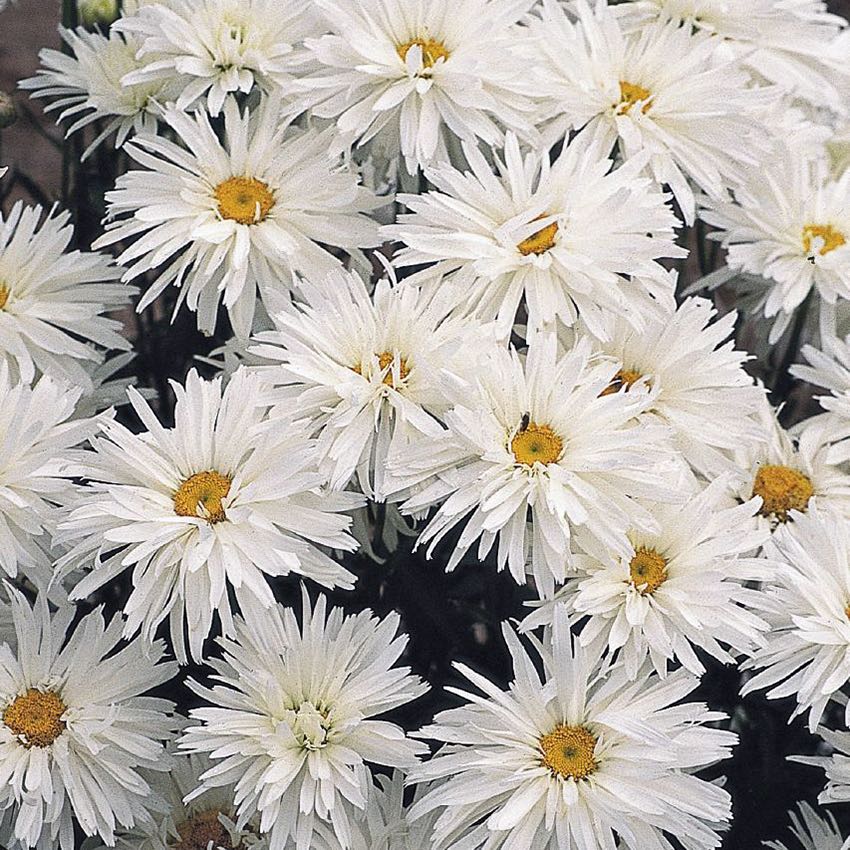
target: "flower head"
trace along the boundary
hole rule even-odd
[[[850,679],[850,521],[831,512],[810,508],[806,514],[793,513],[793,534],[789,525],[776,531],[767,549],[768,557],[783,564],[763,593],[763,606],[771,626],[766,643],[744,666],[759,671],[745,682],[742,695],[768,688],[767,696],[772,699],[795,695],[797,705],[791,717],[809,712],[809,730],[815,730],[828,703]],[[848,704],[845,722],[850,722],[850,708]]]
[[[43,595],[32,609],[19,592],[9,588],[17,638],[17,651],[0,645],[0,769],[7,778],[0,795],[0,806],[16,844],[24,849],[48,846],[74,850],[72,816],[87,835],[97,835],[113,846],[115,828],[129,828],[150,818],[147,809],[151,788],[144,776],[170,768],[163,746],[176,729],[171,702],[142,696],[146,692],[174,676],[175,664],[161,662],[163,645],[144,648],[138,640],[118,650],[122,629],[120,616],[106,625],[100,610],[86,616],[72,631],[69,627],[74,611],[68,606],[51,615]]]
[[[102,436],[92,438],[92,450],[80,459],[79,474],[90,482],[75,493],[56,539],[70,547],[59,563],[60,573],[94,564],[93,570],[75,586],[73,597],[82,598],[131,565],[134,571],[133,590],[127,605],[126,635],[141,630],[149,641],[164,618],[169,617],[176,654],[185,661],[184,622],[188,629],[191,652],[198,659],[216,614],[226,634],[233,633],[229,587],[240,605],[272,606],[274,597],[264,578],[296,572],[330,586],[352,586],[353,576],[318,547],[352,550],[357,544],[347,532],[352,520],[344,513],[362,501],[354,494],[324,492],[314,445],[301,424],[285,419],[268,420],[262,380],[241,370],[222,392],[222,380],[204,381],[193,370],[184,387],[173,384],[177,399],[174,429],[163,428],[144,399],[134,389],[128,390],[132,407],[148,430],[137,436],[118,422],[105,423]]]
[[[826,162],[807,158],[787,144],[782,144],[768,163],[734,184],[734,199],[705,199],[701,217],[720,231],[716,236],[727,249],[727,263],[732,270],[762,277],[762,295],[758,307],[768,319],[774,319],[769,342],[774,343],[787,328],[795,312],[812,292],[829,304],[850,295],[850,171],[835,179],[828,174]]]
[[[93,388],[88,367],[104,360],[103,349],[127,350],[131,346],[122,334],[120,322],[105,316],[108,311],[126,305],[136,289],[118,284],[119,272],[105,256],[96,253],[67,250],[74,235],[69,213],[43,215],[41,207],[26,207],[18,201],[5,221],[0,214],[0,356],[23,381],[31,382],[37,374],[49,374],[89,390]]]
[[[767,142],[759,111],[765,104],[765,94],[748,88],[748,74],[734,62],[714,62],[718,42],[710,35],[668,20],[650,24],[630,33],[608,2],[597,2],[593,11],[586,0],[576,0],[577,23],[573,23],[558,0],[543,0],[538,17],[531,20],[529,49],[536,60],[539,90],[546,100],[546,113],[552,116],[551,133],[562,136],[565,131],[588,126],[610,149],[616,142],[625,161],[639,155],[647,158],[649,171],[658,182],[669,185],[688,223],[695,221],[695,202],[690,180],[714,197],[721,197],[729,180],[741,173],[743,165],[756,171],[755,152]]]
[[[339,272],[328,277],[320,284],[302,283],[300,290],[306,300],[273,315],[276,331],[258,334],[251,353],[281,365],[266,371],[267,378],[277,386],[277,403],[296,409],[310,421],[318,436],[318,447],[332,488],[344,488],[355,474],[363,492],[377,499],[383,498],[387,458],[421,435],[434,437],[443,432],[438,419],[450,406],[440,389],[439,378],[444,369],[454,374],[468,372],[480,346],[488,344],[487,329],[448,315],[446,299],[430,298],[414,286],[379,281],[371,298],[359,275]]]
[[[394,0],[365,0],[354,5],[343,0],[318,0],[329,34],[305,42],[320,70],[300,81],[307,90],[304,100],[316,116],[335,120],[343,140],[365,143],[376,137],[387,137],[383,143],[397,156],[400,151],[411,174],[430,163],[449,158],[447,145],[457,138],[496,145],[503,139],[502,126],[533,134],[534,97],[514,49],[524,32],[517,24],[534,0],[411,0],[402,4]]]
[[[524,358],[503,348],[493,348],[473,379],[448,388],[454,407],[443,417],[448,427],[446,434],[411,447],[389,462],[393,485],[400,493],[415,485],[420,489],[403,504],[403,511],[410,513],[441,504],[419,539],[429,544],[429,554],[450,529],[466,519],[465,527],[447,564],[452,570],[477,539],[479,559],[483,559],[498,537],[498,568],[508,567],[516,582],[525,582],[526,567],[545,596],[574,569],[572,556],[574,531],[580,527],[613,551],[626,554],[632,549],[625,532],[630,526],[649,531],[656,528],[650,513],[634,500],[638,496],[661,500],[677,498],[676,489],[660,472],[675,459],[663,426],[634,420],[650,404],[651,396],[623,393],[604,394],[617,372],[617,363],[593,361],[589,344],[580,343],[566,354],[559,354],[554,335],[537,335]]]
[[[439,809],[434,835],[435,849],[450,848],[460,835],[469,849],[524,846],[542,850],[570,847],[586,850],[619,846],[633,850],[652,845],[671,850],[670,836],[685,836],[694,849],[720,846],[715,827],[730,818],[730,798],[724,790],[693,775],[694,770],[727,756],[737,736],[703,725],[723,718],[698,703],[678,704],[699,682],[682,670],[662,681],[645,669],[634,684],[617,668],[602,676],[599,657],[581,650],[570,633],[564,608],[557,610],[552,631],[537,649],[542,661],[542,673],[507,625],[502,628],[513,660],[514,679],[506,692],[464,665],[454,665],[477,691],[451,690],[471,703],[439,714],[420,734],[445,744],[430,761],[412,770],[413,780],[436,782],[411,811],[412,818]]]
[[[206,95],[206,106],[212,116],[217,116],[231,95],[250,93],[257,88],[266,93],[289,93],[293,87],[292,74],[305,61],[303,51],[297,47],[304,37],[317,31],[317,19],[308,0],[289,0],[283,6],[276,0],[171,0],[167,3],[149,3],[117,22],[113,29],[137,39],[139,67],[128,71],[121,80],[125,86],[180,83],[176,106],[181,110],[191,107]]]
[[[672,287],[657,260],[682,255],[674,243],[674,217],[663,196],[633,163],[614,170],[606,152],[587,134],[580,134],[551,165],[548,152],[521,155],[516,136],[508,135],[503,162],[497,158],[498,176],[494,176],[490,163],[476,147],[464,146],[472,170],[464,173],[447,165],[433,167],[425,172],[436,190],[419,195],[400,195],[398,199],[412,211],[382,231],[407,246],[394,261],[400,266],[437,265],[419,274],[424,286],[452,289],[461,313],[477,313],[486,319],[497,318],[503,334],[509,336],[524,295],[531,331],[560,321],[571,326],[579,315],[593,334],[605,336],[604,319],[620,314],[640,330],[657,299],[672,307]]]
[[[184,301],[198,316],[198,328],[210,334],[215,330],[218,306],[223,300],[235,333],[242,338],[249,336],[255,311],[258,289],[263,298],[286,295],[291,289],[295,272],[326,273],[339,267],[341,262],[322,245],[333,245],[357,254],[357,249],[378,245],[377,225],[363,214],[384,203],[358,184],[356,175],[327,158],[328,133],[300,130],[281,118],[279,98],[268,98],[255,110],[241,112],[233,100],[224,108],[224,141],[218,138],[205,112],[192,116],[171,108],[163,119],[179,137],[181,144],[150,134],[139,134],[127,148],[129,155],[149,169],[132,171],[119,178],[117,189],[107,195],[112,223],[96,244],[102,246],[139,236],[117,259],[126,268],[125,281],[166,265],[138,304],[141,311],[171,285],[182,287],[177,307]]]
[[[262,616],[235,622],[235,639],[223,639],[224,660],[210,660],[221,683],[211,688],[192,686],[211,705],[193,710],[190,716],[200,724],[186,729],[181,745],[194,753],[208,752],[217,765],[203,775],[199,792],[222,785],[234,785],[240,821],[258,814],[261,833],[269,833],[271,848],[283,847],[290,839],[298,850],[306,850],[323,824],[332,828],[342,849],[352,848],[351,808],[365,810],[370,793],[371,771],[366,762],[409,769],[425,747],[408,740],[397,725],[373,718],[417,698],[427,689],[407,668],[393,667],[405,647],[406,637],[396,637],[400,619],[393,614],[380,621],[367,610],[348,617],[337,607],[328,612],[325,597],[321,597],[313,610],[305,593],[301,626],[292,610],[274,606]]]

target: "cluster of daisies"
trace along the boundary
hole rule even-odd
[[[733,818],[722,770],[738,739],[727,717],[694,697],[708,662],[739,666],[741,691],[778,699],[822,741],[817,755],[797,758],[825,772],[822,805],[850,802],[850,64],[850,30],[818,0],[124,0],[123,8],[87,3],[84,26],[62,29],[63,51],[43,50],[38,74],[19,83],[84,140],[84,158],[113,145],[123,165],[91,250],[77,250],[69,213],[16,203],[0,217],[0,834],[6,850],[100,850],[712,850]],[[501,628],[514,671],[507,687],[460,663],[443,710],[418,731],[400,727],[397,710],[430,691],[406,663],[402,619],[331,606],[323,590],[355,588],[354,552],[379,573],[388,552],[413,544],[448,569],[506,571],[532,601]],[[131,302],[138,311],[194,313],[199,331],[226,342],[170,387],[174,411],[125,376],[135,347],[120,318]],[[777,850],[837,850],[850,846],[829,811],[803,804],[772,832]],[[827,393],[789,428],[788,388],[793,378]],[[167,697],[185,685],[195,706],[184,718]],[[692,267],[720,256],[726,264],[703,278]],[[303,596],[296,608],[281,605],[281,587]]]

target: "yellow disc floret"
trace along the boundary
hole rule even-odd
[[[219,213],[223,219],[232,220],[244,225],[257,224],[265,219],[275,204],[275,196],[267,184],[260,180],[248,177],[232,177],[216,186],[214,191]]]
[[[565,778],[582,779],[593,773],[599,766],[594,756],[597,739],[590,730],[582,726],[557,725],[553,731],[541,737],[539,743],[543,756],[542,761],[553,773]]]
[[[810,479],[800,471],[781,465],[764,465],[757,471],[754,481],[752,495],[762,497],[763,503],[759,513],[767,517],[772,516],[783,522],[787,520],[787,515],[790,510],[805,511],[814,493],[814,488]]]
[[[180,839],[168,846],[174,850],[207,850],[211,842],[214,850],[237,850],[231,840],[229,833],[219,819],[219,811],[215,809],[199,813],[176,827]]]
[[[379,368],[380,372],[387,371],[382,380],[383,384],[396,388],[393,365],[396,359],[396,355],[389,351],[385,351],[377,355]],[[405,358],[398,356],[398,373],[399,381],[402,382],[407,378],[410,373],[410,368]],[[363,365],[359,363],[352,367],[352,371],[362,375],[363,373]]]
[[[803,229],[802,239],[804,251],[808,255],[813,254],[813,247],[817,247],[817,253],[824,256],[846,244],[846,239],[843,233],[831,225],[808,224]]]
[[[3,722],[20,740],[25,747],[48,747],[62,734],[66,727],[62,717],[67,708],[58,693],[30,688],[23,694],[17,697],[4,711],[2,716]]]
[[[548,464],[556,463],[561,457],[563,450],[563,439],[547,425],[540,425],[536,423],[530,422],[518,431],[511,441],[510,448],[517,463],[532,467],[535,463]]]
[[[518,251],[524,256],[528,256],[532,254],[541,255],[554,247],[559,228],[557,222],[553,222],[539,230],[520,242],[517,246]]]
[[[627,391],[639,380],[644,376],[639,371],[627,369],[621,369],[616,374],[608,386],[600,395],[604,396],[612,394],[617,392],[624,388]]]
[[[173,496],[174,512],[180,516],[205,518],[210,524],[222,522],[226,517],[222,502],[228,494],[232,482],[230,478],[214,470],[194,474],[183,482]]]
[[[651,92],[642,86],[625,81],[620,81],[620,88],[621,100],[618,107],[621,114],[628,114],[632,107],[638,103],[644,102],[641,110],[643,114],[647,113],[651,106]]]
[[[629,564],[631,582],[639,591],[642,595],[651,594],[661,586],[667,578],[667,561],[656,550],[645,547],[640,547],[635,550],[635,554]]]
[[[406,61],[408,52],[415,46],[420,46],[422,54],[422,61],[424,68],[430,69],[440,60],[446,61],[450,57],[450,52],[442,42],[432,39],[414,38],[397,46],[397,52],[402,61]]]
[[[6,307],[10,294],[10,289],[4,284],[0,284],[0,310],[2,310]]]

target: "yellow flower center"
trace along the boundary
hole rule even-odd
[[[627,392],[633,384],[644,376],[638,371],[626,369],[621,369],[616,374],[606,389],[602,391],[601,396],[613,394],[624,388]]]
[[[206,850],[212,841],[213,850],[221,848],[225,850],[238,850],[231,841],[228,831],[219,820],[219,810],[213,809],[199,814],[175,827],[180,837],[175,843],[168,845],[173,850]]]
[[[639,547],[630,562],[630,575],[633,586],[638,589],[641,595],[651,594],[667,580],[667,562],[658,552],[651,548]]]
[[[539,255],[544,253],[554,247],[559,228],[557,222],[551,223],[520,242],[517,246],[518,251],[524,256],[528,256],[532,254]]]
[[[511,450],[517,463],[532,467],[535,463],[548,464],[556,463],[560,459],[563,449],[563,439],[548,426],[530,422],[516,433],[511,442]]]
[[[847,242],[843,233],[831,225],[824,225],[808,224],[803,229],[802,240],[805,253],[810,256],[814,246],[820,255],[824,256],[842,246]],[[815,240],[819,240],[816,244]]]
[[[553,772],[565,778],[582,779],[594,772],[598,766],[594,754],[597,739],[586,727],[578,726],[558,725],[553,731],[541,737],[539,742],[543,755],[543,764]]]
[[[439,60],[447,60],[451,54],[442,42],[431,39],[414,38],[397,46],[397,52],[402,61],[406,62],[407,55],[410,49],[415,46],[420,46],[422,53],[422,60],[424,68],[429,69],[433,67]]]
[[[392,352],[386,351],[378,355],[379,368],[381,372],[387,370],[383,378],[383,384],[396,388],[395,380],[392,367],[396,356]],[[410,373],[410,368],[403,357],[399,357],[399,367],[398,371],[400,383],[404,381]],[[351,369],[355,372],[362,375],[362,364],[358,363]]]
[[[275,197],[267,184],[254,178],[244,177],[232,177],[218,185],[214,191],[219,213],[223,219],[232,220],[245,225],[255,224],[264,220],[275,204]]]
[[[228,494],[232,482],[230,478],[212,470],[198,473],[185,480],[173,495],[174,512],[180,516],[205,518],[211,525],[227,519],[221,502]]]
[[[2,310],[6,307],[10,294],[10,289],[4,284],[0,284],[0,310]]]
[[[67,725],[61,719],[67,707],[58,694],[52,691],[41,691],[30,687],[24,694],[17,697],[4,711],[2,717],[4,723],[22,742],[25,747],[29,748],[33,746],[43,748],[51,745],[57,737],[62,734]]]
[[[766,465],[759,468],[754,479],[752,495],[761,497],[763,501],[759,514],[768,517],[772,515],[783,522],[787,520],[787,514],[791,510],[805,511],[814,492],[813,484],[807,476],[796,470],[782,465]]]
[[[628,114],[632,107],[639,102],[643,102],[642,113],[646,114],[649,110],[651,106],[651,92],[642,86],[625,81],[620,81],[620,88],[621,100],[619,106],[619,110],[621,114]]]

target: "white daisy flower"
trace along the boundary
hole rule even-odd
[[[612,172],[607,153],[586,133],[573,140],[550,166],[549,152],[521,155],[516,136],[508,134],[504,163],[497,158],[498,177],[477,147],[463,146],[472,171],[464,173],[444,164],[425,172],[437,191],[397,197],[413,214],[399,216],[399,224],[382,228],[386,237],[400,240],[408,247],[394,260],[398,266],[437,265],[419,275],[432,285],[453,286],[460,307],[488,318],[496,317],[505,336],[509,334],[524,294],[531,331],[559,319],[571,326],[579,314],[591,331],[600,336],[604,334],[603,317],[620,313],[640,329],[655,298],[673,306],[672,286],[658,262],[660,258],[685,256],[685,252],[674,245],[676,220],[663,195],[648,178],[640,177],[642,164],[636,160]],[[440,278],[453,272],[450,284]]]
[[[695,220],[695,201],[689,180],[714,197],[721,197],[730,179],[748,168],[759,170],[758,151],[763,145],[765,130],[758,111],[765,106],[765,92],[748,89],[749,75],[735,63],[714,63],[717,42],[711,35],[671,22],[650,23],[635,33],[626,33],[613,8],[600,0],[593,11],[585,0],[575,2],[578,23],[573,23],[558,0],[543,0],[538,18],[531,19],[530,61],[534,56],[539,89],[547,101],[546,114],[553,116],[551,132],[562,136],[566,130],[588,126],[611,149],[616,142],[626,161],[639,154],[649,158],[648,170],[658,182],[670,186],[689,225]]]
[[[850,801],[850,731],[834,731],[820,726],[817,732],[827,745],[833,750],[829,756],[793,756],[788,758],[793,761],[818,767],[825,771],[826,779],[826,786],[817,799],[820,804],[843,803]]]
[[[765,400],[760,411],[764,440],[744,444],[731,455],[738,472],[733,477],[733,487],[739,499],[744,502],[758,495],[763,501],[756,518],[760,528],[772,531],[786,524],[793,535],[798,515],[812,509],[830,510],[835,513],[850,517],[850,477],[840,466],[831,442],[836,434],[831,420],[821,416],[806,420],[789,432],[780,425],[775,411]],[[722,472],[729,468],[724,464]]]
[[[212,767],[213,763],[206,754],[179,755],[175,756],[168,773],[154,775],[151,779],[153,790],[165,802],[161,811],[154,811],[150,820],[137,824],[133,829],[116,833],[114,846],[119,850],[209,850],[212,841],[212,850],[267,850],[267,841],[258,834],[256,818],[242,827],[237,826],[232,787],[215,787],[185,803],[184,798],[188,797],[199,787],[201,775]],[[82,850],[108,850],[104,844],[96,839],[85,844]]]
[[[838,62],[829,62],[830,46],[847,22],[839,16],[828,13],[823,0],[752,0],[745,4],[721,0],[643,0],[625,5],[625,14],[646,18],[667,17],[712,35],[718,43],[718,55],[724,60],[735,58],[752,73],[756,82],[768,81],[794,96],[805,99],[818,107],[828,107],[837,112],[845,112]]]
[[[762,594],[764,609],[772,627],[766,647],[757,651],[742,667],[759,671],[744,683],[742,695],[769,688],[766,695],[770,699],[795,696],[797,704],[791,718],[808,712],[809,729],[814,732],[829,700],[837,696],[850,677],[850,521],[833,513],[810,507],[806,514],[794,513],[793,534],[790,527],[780,528],[766,547],[767,556],[781,564]],[[850,722],[850,704],[846,698],[845,724]]]
[[[300,290],[306,300],[272,316],[277,330],[257,335],[250,353],[281,364],[266,372],[266,377],[280,388],[275,396],[280,404],[308,419],[318,436],[318,447],[332,488],[343,489],[356,473],[359,486],[370,498],[383,500],[387,458],[421,435],[435,437],[444,431],[437,419],[450,407],[437,380],[444,369],[453,374],[467,373],[488,339],[487,329],[457,318],[448,318],[445,303],[425,298],[417,287],[380,280],[371,298],[362,279],[355,274],[338,272],[318,285],[304,282]]]
[[[138,304],[139,311],[150,305],[171,283],[181,288],[178,306],[185,300],[190,309],[198,312],[198,328],[212,335],[216,325],[217,309],[222,298],[235,333],[244,339],[250,333],[258,288],[262,297],[289,292],[296,271],[321,275],[340,267],[340,261],[322,245],[337,246],[357,255],[357,249],[379,245],[377,225],[364,214],[386,202],[359,185],[355,173],[328,159],[327,149],[332,128],[324,133],[300,130],[281,118],[279,101],[271,97],[252,113],[242,112],[233,100],[224,109],[224,143],[219,140],[205,112],[191,116],[171,108],[164,119],[183,144],[143,133],[126,146],[130,156],[149,170],[131,171],[118,179],[117,190],[107,193],[111,223],[95,245],[99,247],[133,239],[117,260],[128,268],[123,278],[128,281],[166,264]]]
[[[172,383],[177,398],[174,428],[165,429],[137,390],[129,389],[130,403],[147,430],[138,436],[116,422],[105,422],[102,435],[91,439],[93,450],[80,459],[75,472],[90,483],[75,492],[67,518],[61,523],[57,541],[72,548],[58,563],[60,575],[75,568],[95,568],[75,586],[72,598],[83,598],[129,567],[133,567],[133,589],[125,608],[127,637],[141,629],[146,640],[152,640],[160,623],[169,616],[173,646],[179,659],[185,662],[184,621],[188,629],[191,654],[198,660],[216,614],[226,635],[233,631],[229,587],[240,605],[272,606],[275,599],[264,577],[298,573],[328,586],[352,587],[354,576],[318,548],[323,546],[348,551],[357,547],[348,532],[352,519],[343,513],[363,503],[357,494],[324,492],[314,445],[301,425],[284,419],[268,420],[262,380],[241,370],[222,392],[222,380],[202,381],[193,369],[184,386]]]
[[[136,288],[118,284],[119,271],[106,256],[91,252],[67,251],[74,234],[69,212],[43,215],[42,207],[26,207],[18,201],[6,219],[0,214],[0,358],[10,366],[12,373],[29,383],[38,374],[50,374],[91,391],[92,383],[87,366],[103,362],[104,353],[89,342],[104,349],[128,350],[131,345],[121,333],[122,324],[105,316],[108,311],[127,305]]]
[[[675,836],[690,848],[716,848],[721,844],[716,829],[731,818],[729,795],[724,790],[693,775],[696,770],[726,757],[737,739],[735,734],[702,726],[725,718],[696,702],[677,705],[700,681],[681,670],[662,680],[645,670],[637,681],[630,682],[619,667],[603,677],[598,656],[589,655],[573,641],[563,607],[556,614],[551,637],[535,646],[542,659],[543,676],[508,626],[502,627],[513,661],[515,679],[506,692],[464,665],[454,665],[484,695],[449,689],[474,704],[442,712],[420,734],[446,744],[430,761],[411,771],[411,779],[439,781],[411,811],[413,817],[441,808],[434,835],[435,850],[459,846],[470,850],[512,848],[599,850],[658,848],[673,850],[668,836]]]
[[[75,611],[68,607],[51,616],[43,595],[32,610],[20,593],[10,589],[17,640],[17,652],[0,645],[0,774],[2,781],[0,804],[17,848],[74,850],[74,820],[86,835],[98,835],[113,846],[115,830],[149,818],[147,804],[152,789],[142,774],[171,768],[162,743],[176,731],[171,702],[142,696],[145,692],[169,680],[177,672],[175,663],[160,663],[164,646],[143,647],[138,640],[118,650],[122,629],[121,617],[115,617],[107,626],[99,609],[86,617],[72,630],[68,630]]]
[[[211,705],[192,710],[191,717],[203,724],[187,729],[180,745],[194,752],[208,752],[218,764],[202,776],[203,782],[197,793],[226,784],[234,784],[240,822],[259,813],[261,831],[269,834],[269,850],[283,850],[291,840],[298,850],[310,849],[316,831],[323,823],[332,826],[342,850],[353,847],[350,807],[364,810],[372,780],[369,763],[409,769],[426,748],[408,739],[397,725],[373,718],[421,696],[428,688],[406,668],[393,666],[404,650],[407,638],[397,635],[400,619],[394,613],[379,621],[368,609],[348,617],[337,607],[328,614],[326,600],[321,596],[313,612],[305,592],[301,627],[292,610],[278,606],[246,622],[237,618],[235,640],[221,639],[225,660],[209,660],[220,684],[209,689],[193,683],[192,688]]]
[[[651,507],[660,531],[654,534],[630,533],[632,552],[625,559],[588,544],[591,556],[577,558],[581,575],[569,579],[565,588],[523,623],[526,629],[550,621],[557,606],[564,603],[573,621],[585,621],[579,639],[582,645],[620,655],[629,679],[637,677],[648,656],[662,677],[675,660],[699,677],[706,671],[694,650],[701,650],[724,663],[734,664],[738,656],[763,644],[760,634],[768,625],[751,611],[758,601],[759,594],[744,583],[773,576],[764,560],[753,557],[769,535],[756,529],[750,520],[760,504],[757,499],[737,506],[731,498],[726,480],[718,479],[689,498],[683,505],[656,505]]]
[[[842,837],[835,819],[830,812],[821,818],[810,805],[806,803],[799,803],[799,814],[794,811],[788,812],[792,824],[791,829],[796,841],[790,850],[847,850],[848,845]],[[773,850],[789,850],[785,843],[771,841],[764,844]]]
[[[113,29],[132,36],[140,45],[137,55],[138,67],[127,72],[121,80],[127,86],[169,83],[179,78],[182,90],[176,102],[178,110],[186,110],[206,95],[206,107],[211,115],[218,116],[229,95],[246,94],[258,89],[266,93],[288,93],[292,88],[292,76],[305,63],[305,52],[298,46],[306,36],[317,33],[318,20],[309,0],[288,0],[284,6],[277,0],[171,0],[167,3],[147,4],[115,23]]]
[[[451,571],[478,539],[478,559],[483,560],[498,537],[497,568],[507,566],[516,582],[524,583],[527,565],[541,595],[549,596],[575,567],[570,552],[574,529],[583,528],[603,545],[624,556],[632,550],[625,531],[631,526],[647,532],[658,530],[650,512],[636,502],[635,497],[671,500],[677,496],[662,472],[675,458],[664,427],[634,419],[651,404],[651,395],[622,393],[604,394],[617,372],[617,363],[592,362],[590,345],[585,339],[564,355],[559,355],[555,335],[536,335],[524,360],[513,350],[493,348],[482,361],[474,380],[446,387],[454,406],[444,417],[448,429],[444,437],[421,440],[390,460],[391,487],[401,491],[410,486],[422,487],[401,508],[409,514],[442,503],[420,537],[431,555],[436,545],[456,524],[467,521],[446,567]]]
[[[772,344],[782,335],[796,311],[812,291],[829,304],[850,296],[850,171],[834,180],[829,174],[827,162],[801,157],[796,149],[786,144],[777,147],[773,157],[735,184],[734,199],[705,199],[701,218],[721,231],[711,237],[719,239],[727,250],[727,263],[731,270],[764,277],[764,294],[759,305],[766,318],[774,320],[769,339]]]
[[[765,393],[742,368],[750,356],[735,348],[734,334],[736,314],[732,312],[718,318],[712,303],[704,298],[687,298],[672,314],[659,309],[648,313],[644,328],[634,329],[626,316],[612,316],[608,323],[608,341],[600,344],[600,350],[622,364],[613,387],[631,393],[653,393],[652,404],[643,415],[656,418],[673,429],[677,446],[691,466],[703,473],[729,462],[722,452],[756,445],[764,439],[758,415],[764,404]]]
[[[479,138],[489,145],[500,145],[503,125],[533,137],[534,90],[514,49],[525,33],[516,25],[535,0],[367,0],[353,4],[344,0],[316,0],[316,5],[323,11],[329,34],[304,42],[322,69],[300,81],[309,91],[304,100],[316,116],[334,120],[342,139],[363,144],[380,135],[391,137],[382,143],[403,155],[409,174],[435,161],[448,159],[447,144],[457,137],[470,142]]]
[[[53,99],[45,111],[60,111],[56,122],[68,125],[67,136],[97,122],[104,122],[83,155],[84,160],[108,137],[115,133],[115,147],[121,147],[132,134],[144,131],[155,132],[162,104],[174,98],[177,90],[171,81],[159,79],[134,85],[122,84],[123,76],[142,66],[137,56],[139,42],[113,31],[107,36],[81,28],[74,31],[60,27],[60,33],[71,54],[45,48],[39,53],[42,66],[35,76],[21,81],[19,87],[33,92],[32,97]]]
[[[33,386],[12,381],[7,366],[0,361],[0,443],[3,447],[0,465],[0,569],[12,578],[22,571],[27,575],[44,562],[47,536],[52,533],[59,518],[59,506],[73,488],[67,477],[71,449],[81,443],[95,431],[96,423],[92,419],[72,420],[81,391],[60,384],[44,376]]]
[[[391,777],[377,776],[377,785],[370,788],[366,810],[350,820],[352,831],[351,850],[420,850],[430,848],[437,812],[411,822],[409,806],[405,806],[405,777],[401,771],[395,769]],[[340,850],[340,843],[332,829],[323,824],[317,824],[317,840],[313,845],[314,850]],[[423,795],[423,786],[418,786],[414,802]]]

